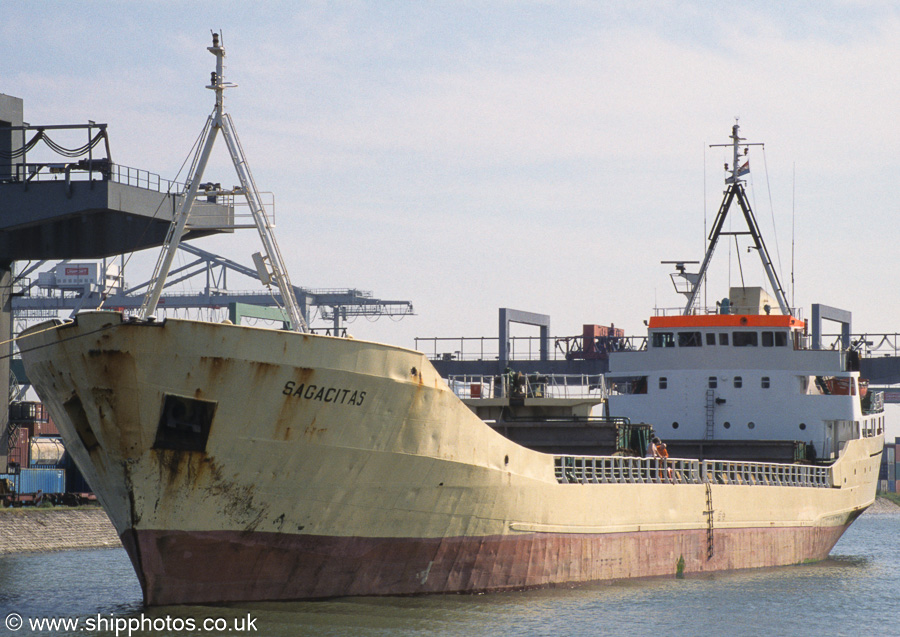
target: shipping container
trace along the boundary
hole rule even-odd
[[[29,454],[30,446],[30,437],[28,428],[24,427],[17,427],[12,429],[9,441],[10,444],[7,463],[10,467],[14,466],[27,468],[30,463],[30,458]],[[6,470],[8,467],[0,467],[0,469]]]
[[[38,402],[16,402],[10,404],[9,419],[14,422],[26,422],[30,423],[35,421],[48,422],[49,418],[48,412],[42,403]]]
[[[54,424],[48,420],[46,421],[35,420],[30,422],[21,424],[20,426],[27,426],[32,437],[39,436],[59,436],[58,430]]]
[[[43,436],[41,437],[32,437],[30,444],[30,465],[38,465],[51,466],[55,468],[64,468],[66,457],[66,450],[63,442],[61,438],[57,436]]]
[[[47,414],[47,419],[46,423],[41,423],[41,429],[40,434],[43,435],[59,436],[60,432],[50,416],[49,411]]]
[[[23,469],[17,474],[6,474],[0,475],[0,479],[8,479],[13,482],[14,488],[18,494],[34,494],[41,490],[45,494],[58,494],[65,493],[65,471],[61,469]]]

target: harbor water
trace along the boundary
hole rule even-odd
[[[568,588],[479,595],[332,599],[327,601],[143,608],[137,581],[123,548],[0,555],[0,635],[139,635],[158,636],[255,634],[270,637],[305,635],[403,636],[434,635],[699,635],[900,635],[900,513],[868,513],[853,524],[825,561],[816,564],[676,578],[654,578]],[[42,624],[51,619],[77,621],[78,625]]]

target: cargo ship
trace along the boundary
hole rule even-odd
[[[789,315],[699,314],[694,311],[650,326],[650,348],[620,354],[615,389],[592,400],[610,413],[591,418],[590,406],[499,381],[496,393],[462,400],[422,353],[386,344],[309,333],[295,310],[285,309],[293,330],[277,330],[210,322],[157,318],[152,290],[139,317],[94,310],[36,326],[21,334],[20,348],[30,379],[50,411],[72,455],[110,517],[133,564],[147,605],[511,590],[627,578],[794,564],[823,559],[851,522],[873,502],[883,440],[878,410],[863,411],[859,391],[818,396],[814,379],[801,392],[777,388],[776,373],[770,372],[771,405],[752,398],[740,404],[755,415],[731,416],[735,438],[753,419],[766,440],[794,441],[795,420],[772,422],[761,413],[781,413],[792,400],[808,428],[802,440],[830,431],[817,456],[774,463],[764,457],[741,460],[704,456],[659,459],[639,455],[651,424],[669,440],[673,421],[663,407],[677,408],[678,430],[693,438],[706,421],[680,402],[654,396],[662,381],[654,366],[665,371],[667,390],[685,396],[697,376],[741,372],[749,389],[770,363],[800,378],[839,377],[858,388],[858,372],[848,370],[842,352],[805,352],[795,340],[804,325]],[[496,404],[502,414],[517,410],[524,419],[549,413],[569,421],[558,441],[563,448],[573,430],[612,431],[610,453],[576,454],[519,443],[497,421]],[[791,344],[757,348],[754,359],[743,349],[685,346],[680,332],[737,336],[739,330],[781,334]],[[291,291],[264,216],[259,227],[267,253],[256,258],[263,279],[273,278],[288,305]],[[223,47],[215,40],[217,112],[210,129],[221,126],[238,165],[247,166],[221,108]],[[190,192],[157,266],[164,280],[168,255],[190,217]],[[677,347],[656,347],[657,335],[672,332]],[[250,200],[255,186],[237,169]],[[712,419],[718,428],[724,407]]]

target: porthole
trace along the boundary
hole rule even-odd
[[[673,429],[677,429],[679,428],[679,424],[677,421],[672,423],[672,427]]]
[[[755,423],[751,421],[751,422],[748,423],[748,429],[754,429],[755,427]]]
[[[729,429],[731,426],[730,422],[726,421],[723,425],[725,429]]]
[[[805,423],[801,423],[799,426],[800,431],[801,430],[805,430],[806,429],[806,425]]]

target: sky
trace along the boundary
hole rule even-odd
[[[274,192],[277,236],[294,284],[309,288],[358,288],[384,299],[411,300],[417,314],[399,321],[358,319],[348,327],[353,336],[413,347],[415,337],[497,336],[498,308],[505,307],[550,315],[553,336],[579,335],[583,323],[612,324],[638,335],[654,309],[683,306],[661,261],[703,259],[706,230],[720,205],[729,151],[708,146],[726,143],[737,118],[750,147],[749,197],[791,303],[808,319],[812,302],[853,311],[854,332],[900,332],[900,297],[892,286],[900,228],[892,188],[900,130],[895,113],[900,100],[900,7],[887,1],[718,3],[688,2],[191,2],[85,2],[4,3],[0,32],[0,92],[23,98],[29,124],[108,122],[113,161],[181,180],[181,169],[213,105],[213,93],[205,88],[216,59],[206,51],[212,30],[223,32],[228,80],[239,86],[226,92],[226,101],[260,190]],[[765,283],[755,254],[725,242],[715,254],[707,294],[709,304],[727,295],[728,285]],[[196,245],[250,265],[252,235],[201,239]],[[204,180],[237,183],[221,142]],[[157,257],[147,250],[131,259],[125,274],[131,282],[146,280]]]

